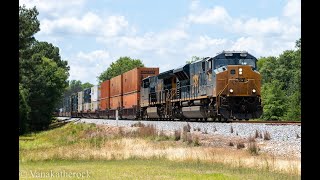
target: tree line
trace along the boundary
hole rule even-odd
[[[67,79],[69,75],[69,67],[67,61],[61,59],[59,52],[59,48],[48,42],[35,40],[34,34],[40,31],[40,23],[37,18],[38,12],[36,8],[27,9],[24,5],[19,7],[19,133],[22,134],[31,131],[36,131],[48,128],[52,118],[52,114],[64,90],[67,86]]]
[[[272,56],[259,58],[257,64],[262,77],[262,96],[263,112],[262,119],[269,120],[301,120],[301,38],[296,41],[296,50],[287,50],[282,53],[277,57]]]

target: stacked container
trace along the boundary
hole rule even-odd
[[[100,110],[102,110],[102,111],[110,108],[110,80],[107,80],[103,82],[100,85],[101,96],[100,99]]]
[[[91,110],[91,88],[88,88],[84,90],[83,93],[83,112],[87,112]]]
[[[81,92],[78,92],[78,112],[84,111],[83,110],[83,91],[79,91]]]
[[[78,93],[75,93],[71,95],[71,112],[77,112],[78,110]]]
[[[122,75],[123,74],[119,75],[110,79],[110,109],[114,109],[121,108],[122,106],[122,94],[123,88],[122,79]]]
[[[123,108],[133,108],[138,106],[140,102],[140,91],[142,80],[143,79],[149,76],[154,76],[159,74],[159,68],[153,68],[139,67],[134,69],[133,69],[123,74],[122,80],[123,88]]]
[[[92,112],[97,111],[95,110],[99,110],[99,104],[100,100],[99,102],[100,96],[100,86],[96,85],[96,86],[91,87],[91,106],[90,108]]]
[[[71,114],[70,115],[71,109],[71,97],[69,96],[67,97],[66,98],[65,96],[63,105],[64,107],[64,116],[70,116]]]

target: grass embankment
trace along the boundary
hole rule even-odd
[[[248,177],[252,179],[300,179],[300,171],[295,164],[286,164],[291,162],[281,161],[261,155],[257,156],[250,155],[247,151],[208,147],[201,147],[196,137],[192,137],[189,133],[175,133],[171,136],[167,136],[162,132],[157,132],[153,126],[143,127],[123,128],[103,126],[99,126],[92,124],[76,124],[70,123],[63,126],[47,131],[20,137],[19,148],[20,170],[30,176],[35,175],[30,172],[56,172],[64,170],[71,172],[83,172],[87,170],[94,178],[101,179],[114,177],[118,179],[140,177],[139,179],[150,179],[154,176],[159,179],[178,179],[190,177],[198,178],[241,179]]]

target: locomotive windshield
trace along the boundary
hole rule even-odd
[[[253,67],[255,69],[256,68],[255,64],[255,60],[253,59],[239,59],[239,65],[249,65]]]
[[[253,69],[256,69],[256,61],[255,59],[251,59],[248,58],[244,59],[216,59],[214,65],[214,69],[216,69],[223,66],[232,65],[249,65],[253,67]]]

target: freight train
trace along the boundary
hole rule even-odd
[[[257,69],[257,59],[246,51],[223,51],[215,56],[203,58],[199,60],[174,69],[159,73],[159,68],[150,68],[142,67],[136,68],[103,82],[99,85],[84,90],[66,98],[60,116],[84,117],[97,118],[115,118],[117,111],[119,119],[129,119],[170,120],[185,120],[216,121],[247,120],[260,117],[263,110],[261,102],[261,76]]]

